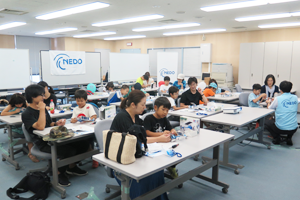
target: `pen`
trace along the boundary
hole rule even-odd
[[[176,144],[174,145],[170,148],[174,148],[173,149],[177,147],[179,144]]]

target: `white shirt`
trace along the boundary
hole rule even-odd
[[[167,85],[161,85],[159,90],[165,92],[163,93],[168,93],[168,91],[170,87],[170,85],[166,86]]]
[[[89,118],[93,116],[94,115],[96,115],[95,111],[92,105],[88,104],[86,104],[83,108],[79,108],[78,105],[75,109],[74,107],[72,118],[77,118],[82,116],[89,117]]]
[[[176,106],[175,101],[172,97],[167,97],[171,104],[171,108],[174,108],[172,107]]]
[[[145,79],[143,82],[144,85],[150,84],[154,83],[154,79],[153,78],[149,78],[148,83]]]
[[[269,107],[269,109],[276,109],[278,105],[278,103],[277,98],[275,98]]]

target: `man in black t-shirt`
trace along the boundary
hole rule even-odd
[[[190,77],[188,80],[188,84],[190,89],[183,93],[181,97],[180,103],[180,107],[184,107],[186,105],[199,105],[199,102],[200,100],[204,102],[204,104],[207,104],[207,99],[202,92],[201,88],[197,89],[199,90],[196,89],[198,81],[197,80],[195,77]]]
[[[26,99],[29,105],[26,109],[22,114],[22,121],[24,124],[26,129],[33,139],[34,141],[33,143],[38,147],[41,152],[51,153],[51,147],[40,137],[33,133],[34,130],[43,130],[47,127],[57,126],[61,126],[65,125],[66,120],[62,119],[56,122],[52,122],[51,118],[47,110],[44,101],[44,88],[38,85],[31,85],[26,88],[25,93]],[[57,156],[60,158],[66,158],[74,156],[85,152],[88,150],[89,144],[87,141],[76,142],[70,143],[66,145],[61,145],[57,147]],[[59,185],[64,186],[70,186],[70,183],[65,173],[75,175],[82,176],[87,174],[87,172],[77,167],[78,166],[74,163],[67,166],[63,166],[58,169],[59,173],[58,178]]]

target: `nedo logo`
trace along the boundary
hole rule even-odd
[[[159,73],[162,77],[169,76],[170,75],[174,75],[175,73],[175,71],[168,71],[168,69],[164,68],[160,70]]]
[[[285,108],[288,108],[289,106],[298,104],[298,102],[296,101],[290,101],[288,98],[286,101],[285,99],[282,103]]]
[[[80,59],[71,59],[69,55],[65,54],[58,54],[54,59],[55,62],[56,60],[56,66],[62,70],[66,70],[66,66],[71,65],[78,65],[82,64],[82,59],[78,58]]]

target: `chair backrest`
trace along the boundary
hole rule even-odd
[[[231,90],[227,87],[223,87],[220,89],[225,89],[223,90],[231,92]]]
[[[207,86],[206,83],[203,81],[198,84],[198,88],[201,88],[202,92]]]
[[[178,98],[177,101],[177,107],[180,107],[180,102],[181,98]]]
[[[22,130],[26,139],[27,142],[33,142],[33,140],[31,136],[26,129],[24,124],[22,124]]]
[[[236,91],[239,92],[243,92],[243,91],[240,85],[239,84],[235,84]]]
[[[96,114],[97,114],[97,118],[99,118],[100,114],[99,115],[99,110],[98,106],[97,106],[93,103],[89,103],[93,108]]]
[[[156,112],[147,112],[149,113],[145,113],[145,114],[141,116],[142,121],[143,120],[147,117],[146,116],[154,114]]]
[[[109,95],[108,99],[107,100],[107,104],[109,102],[111,98],[115,95],[115,92],[111,92]]]
[[[110,130],[111,125],[113,121],[113,119],[107,119],[99,121],[98,121],[95,126],[94,130],[96,139],[97,139],[97,144],[98,142],[100,152],[103,152],[103,131],[106,130]]]
[[[248,106],[246,107],[250,106],[248,104],[248,98],[250,94],[251,93],[248,93],[244,92],[246,93],[241,93],[239,97],[239,105],[242,106]]]

